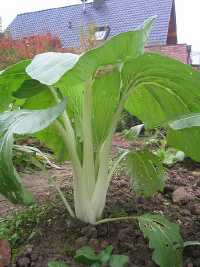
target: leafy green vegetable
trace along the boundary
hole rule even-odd
[[[39,110],[35,111],[27,110],[11,112],[5,112],[0,115],[0,183],[1,181],[0,193],[7,197],[11,201],[14,203],[21,203],[28,204],[33,202],[32,195],[25,190],[22,184],[21,180],[14,167],[12,161],[13,134],[19,134],[21,135],[34,133],[41,130],[45,128],[57,118],[63,111],[65,108],[66,102],[65,100],[55,107],[44,110]]]
[[[76,262],[81,263],[88,266],[88,265],[91,267],[100,267],[106,265],[106,266],[115,267],[122,267],[126,265],[129,261],[129,260],[128,256],[112,254],[113,250],[113,248],[112,246],[108,246],[97,255],[96,254],[92,248],[88,247],[84,247],[80,249],[76,252],[75,258]]]
[[[162,165],[162,163],[158,157],[152,153],[147,151],[141,151],[139,152],[133,152],[129,153],[127,163],[129,171],[130,176],[131,175],[132,179],[133,187],[136,192],[146,197],[150,197],[158,191],[162,191],[164,187],[165,178],[165,174],[164,169]]]
[[[183,241],[180,235],[179,230],[179,226],[175,224],[171,223],[165,218],[163,216],[151,214],[147,214],[139,217],[138,216],[139,226],[145,237],[149,239],[149,247],[154,250],[153,256],[153,260],[161,267],[182,267],[182,261]]]
[[[99,260],[98,256],[97,256],[92,248],[88,246],[84,247],[83,247],[77,251],[75,257],[74,257],[76,261],[76,262],[84,264],[88,265],[86,264],[89,264],[90,265],[97,262],[98,264]]]
[[[113,246],[109,245],[111,246],[107,246],[104,250],[102,250],[98,256],[98,257],[101,262],[101,263],[106,264],[109,260],[112,254],[113,250]]]

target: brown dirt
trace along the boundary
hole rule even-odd
[[[46,267],[49,260],[64,260],[70,267],[79,266],[74,262],[73,257],[77,249],[85,245],[89,245],[93,247],[98,251],[109,244],[113,245],[115,253],[128,255],[131,263],[127,266],[138,267],[152,267],[157,266],[151,261],[152,252],[148,247],[148,243],[143,237],[136,223],[124,222],[117,222],[95,227],[86,225],[73,220],[68,217],[62,203],[59,201],[55,208],[49,211],[46,220],[38,225],[38,233],[26,246],[25,250],[18,256],[18,261],[25,259],[27,260],[27,267],[31,266],[38,267]],[[169,178],[164,192],[156,194],[153,198],[147,200],[141,197],[137,197],[130,187],[127,174],[124,170],[120,170],[115,176],[110,187],[106,205],[105,216],[116,216],[134,214],[143,214],[147,212],[153,212],[166,215],[170,220],[179,224],[181,228],[181,234],[185,240],[200,240],[200,165],[187,161],[183,164],[179,164],[168,170]],[[38,172],[31,175],[23,175],[23,179],[30,191],[34,193],[39,201],[40,201],[52,194],[53,190],[49,189],[47,177],[44,177],[44,173]],[[60,170],[51,170],[47,173],[57,177],[61,187],[71,191],[71,169],[69,163],[67,166]],[[200,267],[200,251],[199,247],[192,247],[184,250],[184,267]],[[189,200],[174,204],[172,198],[173,192],[180,187],[185,187],[190,192],[191,196]],[[0,201],[0,209],[1,215],[7,213],[9,208],[14,208],[4,200]],[[17,267],[21,267],[18,263]],[[66,173],[68,178],[66,180]]]
[[[37,201],[41,202],[46,199],[50,197],[52,193],[56,192],[55,191],[51,185],[49,184],[48,177],[52,176],[57,178],[57,181],[60,186],[69,188],[71,185],[71,181],[72,173],[71,166],[69,162],[66,162],[65,165],[61,166],[60,165],[60,169],[51,169],[47,171],[37,171],[31,174],[29,173],[21,173],[21,176],[24,183],[29,191],[33,193]],[[9,213],[10,213],[14,210],[21,210],[22,208],[23,207],[17,205],[13,205],[8,201],[4,198],[0,196],[0,217],[4,216]]]

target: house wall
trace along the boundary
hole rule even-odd
[[[178,44],[176,45],[158,46],[154,46],[146,48],[146,51],[153,52],[157,52],[178,60],[182,62],[183,63],[188,64],[192,63],[190,61],[190,47],[186,44]]]

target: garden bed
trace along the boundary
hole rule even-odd
[[[77,249],[83,246],[88,245],[99,251],[109,245],[113,245],[114,249],[114,253],[128,255],[130,259],[130,266],[145,267],[156,266],[151,260],[152,252],[148,247],[148,243],[143,237],[136,223],[132,222],[118,222],[101,225],[95,227],[86,225],[80,222],[75,221],[69,218],[65,209],[62,204],[58,199],[51,196],[53,191],[49,191],[46,178],[39,173],[24,176],[25,182],[40,200],[47,198],[48,210],[41,219],[34,230],[34,236],[28,240],[24,240],[20,246],[22,251],[17,254],[17,267],[25,266],[46,267],[49,260],[63,260],[71,266],[80,266],[72,259]],[[160,214],[165,214],[170,220],[179,224],[181,228],[181,232],[184,240],[200,240],[200,166],[193,163],[188,160],[181,164],[179,164],[168,170],[169,178],[163,194],[159,193],[149,200],[136,196],[134,192],[130,189],[129,180],[126,173],[122,167],[115,176],[110,187],[105,214],[106,217],[116,217],[128,215],[142,214],[148,212],[154,212]],[[184,266],[191,267],[200,266],[200,249],[197,247],[191,247],[184,250]],[[71,191],[70,184],[71,170],[69,165],[67,168],[69,178],[68,183],[63,183],[66,169],[58,170],[50,170],[50,174],[56,175],[62,186],[69,194]],[[34,180],[34,186],[29,182]],[[2,201],[0,211],[4,206]]]

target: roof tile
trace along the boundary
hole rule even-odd
[[[149,42],[149,45],[165,45],[167,41],[167,37],[169,22],[173,0],[125,0],[121,1],[117,0],[106,0],[102,7],[97,9],[94,8],[93,3],[86,4],[86,13],[83,12],[83,8],[81,4],[51,9],[21,14],[16,17],[9,27],[11,34],[14,39],[17,39],[33,35],[49,33],[60,38],[62,43],[63,47],[78,47],[79,45],[81,27],[85,27],[89,24],[93,24],[96,26],[104,26],[109,25],[111,29],[110,36],[116,35],[122,32],[133,30],[144,22],[144,20],[151,16],[157,15],[157,19],[151,34]]]

